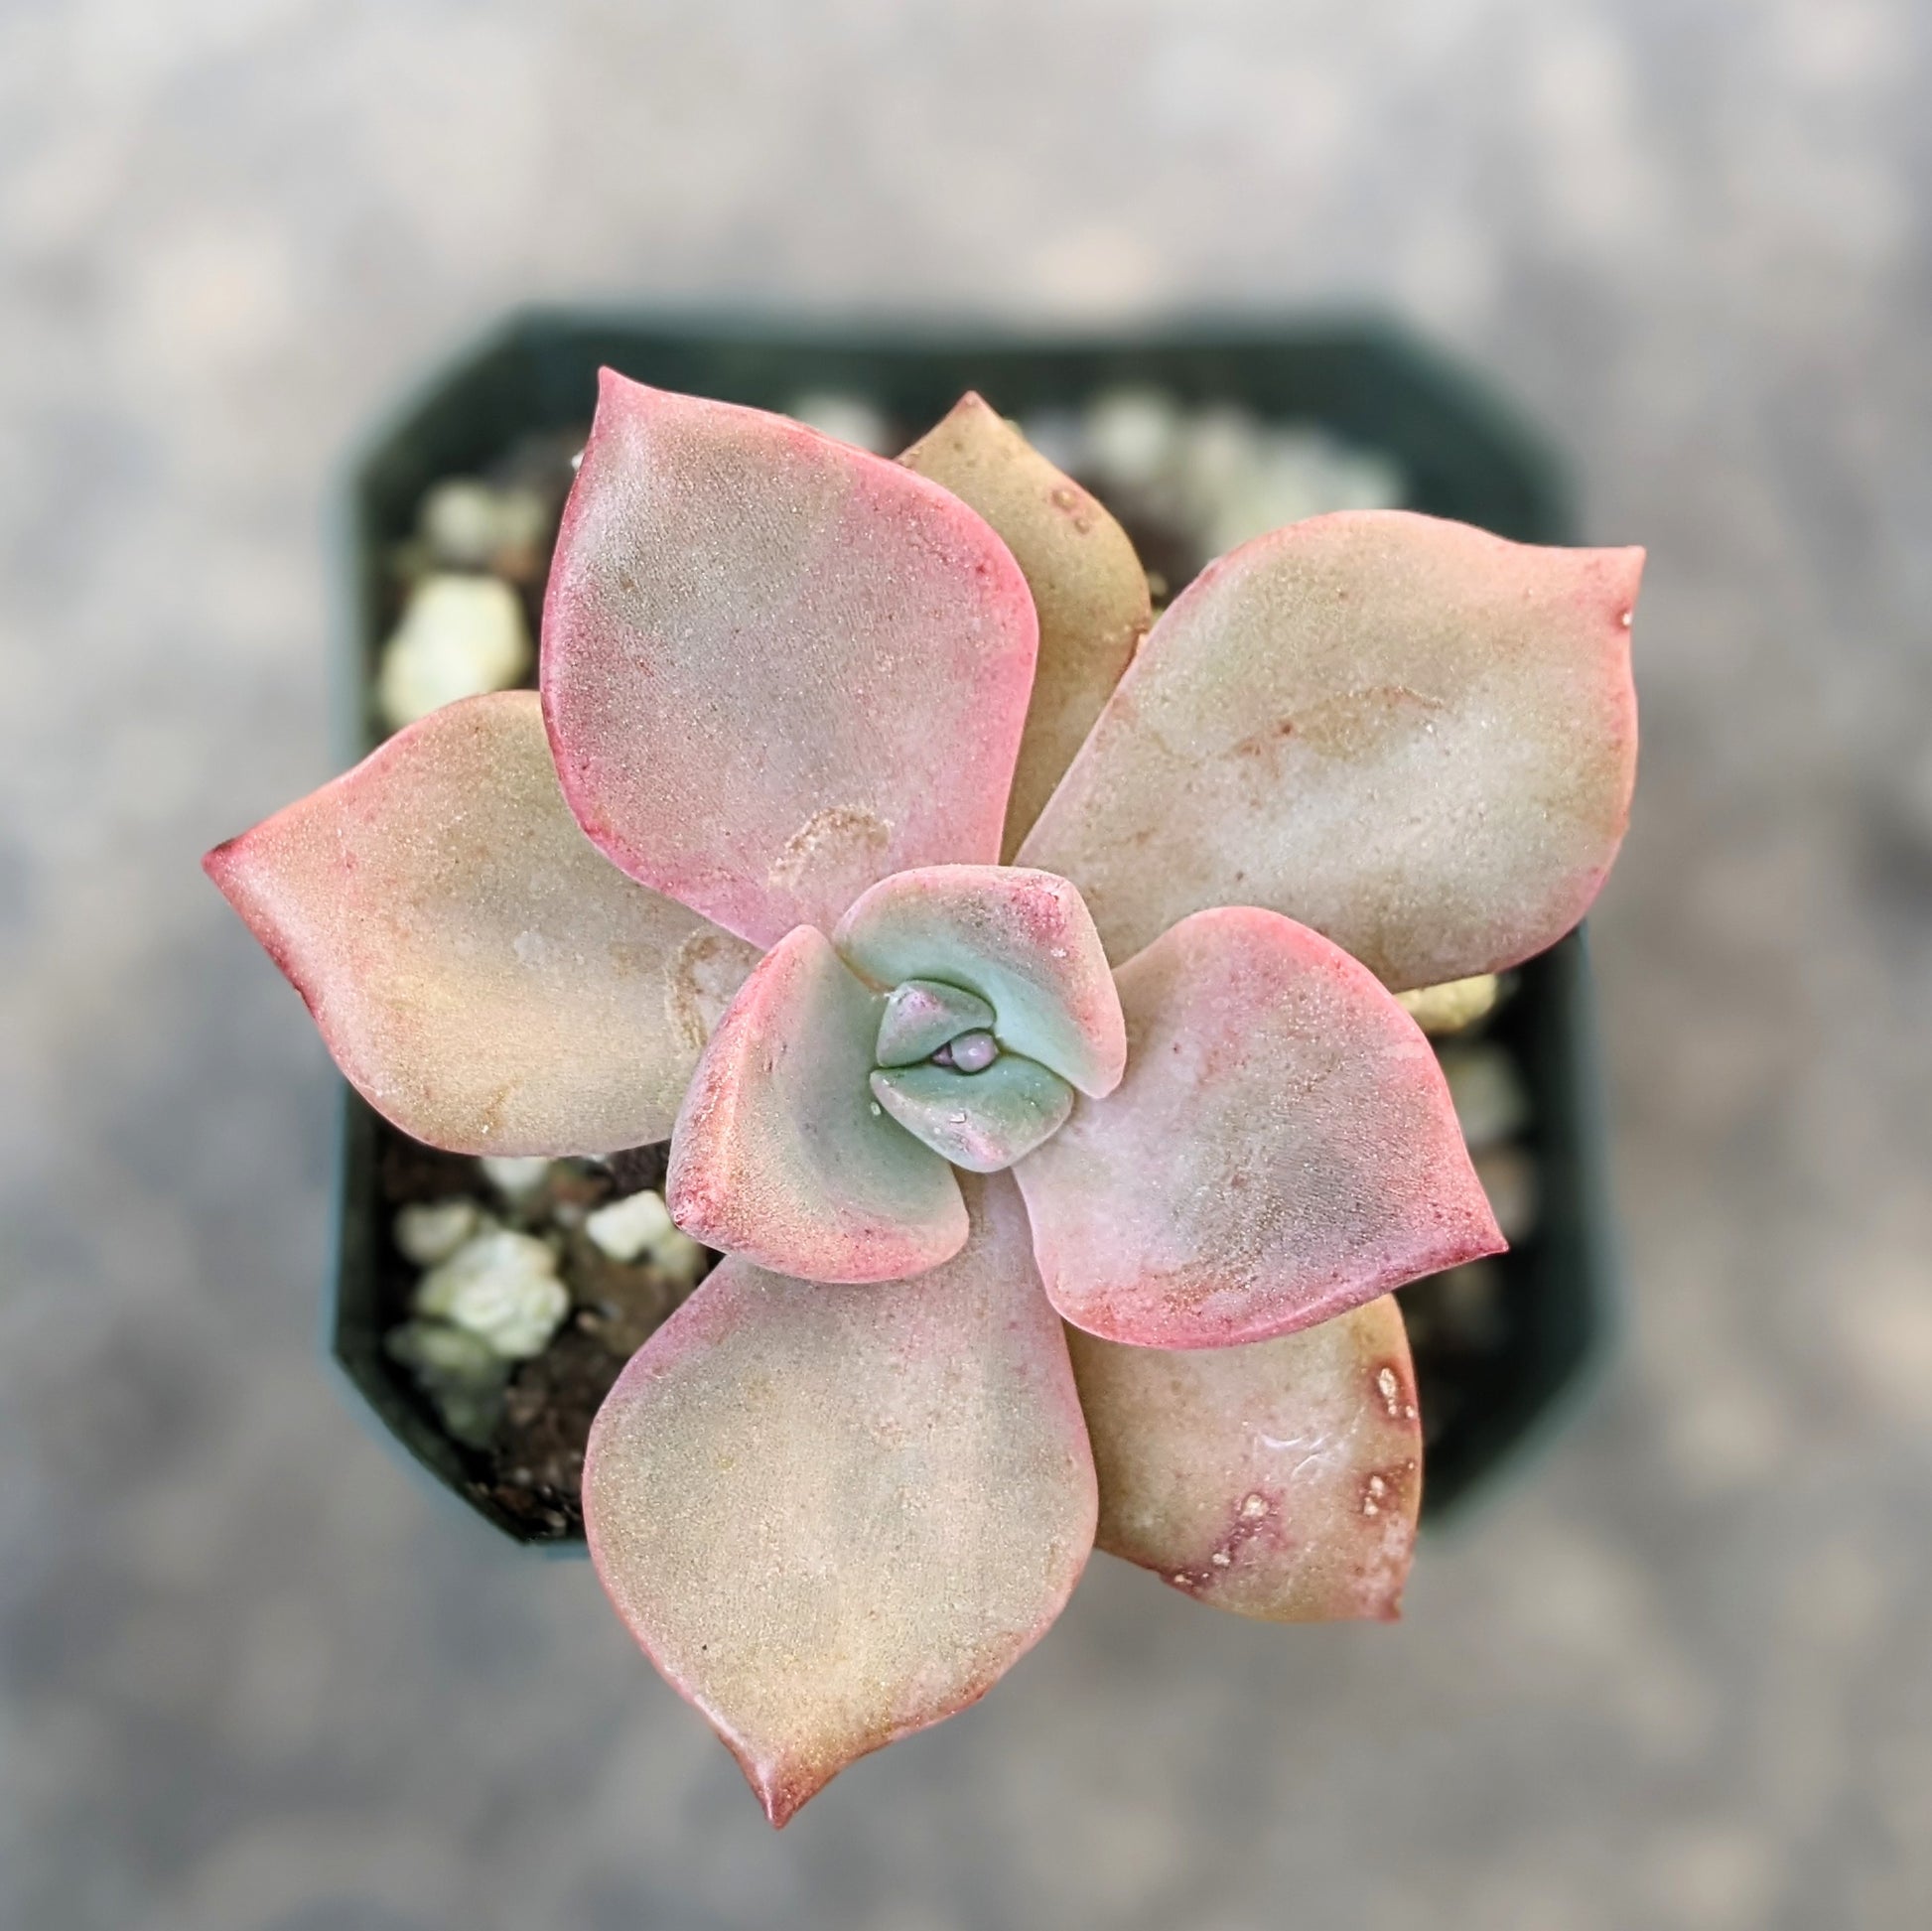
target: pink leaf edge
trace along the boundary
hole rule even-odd
[[[1130,1041],[1126,1079],[1106,1100],[1081,1100],[1062,1129],[1014,1169],[1028,1202],[1045,1291],[1065,1319],[1106,1339],[1161,1348],[1228,1347],[1306,1328],[1417,1278],[1503,1249],[1504,1243],[1464,1148],[1444,1076],[1420,1030],[1366,968],[1312,931],[1266,909],[1232,906],[1189,916],[1116,973]]]
[[[589,1552],[614,1607],[666,1680],[705,1715],[736,1756],[773,1826],[780,1826],[849,1762],[976,1702],[1052,1623],[1074,1587],[1091,1549],[1097,1503],[1092,1463],[1061,1328],[1038,1289],[1023,1205],[1005,1174],[966,1181],[974,1233],[953,1261],[893,1291],[800,1283],[729,1257],[626,1366],[592,1427],[583,1486]]]
[[[535,693],[509,692],[447,705],[389,740],[357,766],[208,854],[204,867],[307,1003],[338,1065],[372,1107],[412,1137],[459,1154],[603,1154],[664,1138],[713,1024],[756,960],[756,950],[680,905],[622,877],[584,840],[559,791]]]
[[[1398,991],[1495,971],[1546,950],[1584,917],[1612,864],[1628,821],[1638,746],[1629,636],[1644,552],[1528,547],[1455,522],[1403,511],[1348,511],[1310,518],[1245,544],[1206,569],[1159,619],[1018,856],[1070,879],[1083,894],[1113,959],[1137,953],[1187,913],[1225,903],[1265,906],[1323,932]]]
[[[605,370],[592,434],[565,514],[546,596],[541,670],[544,706],[564,791],[587,834],[622,871],[762,946],[804,922],[828,929],[865,887],[890,874],[933,863],[996,860],[1036,658],[1037,619],[1020,566],[983,519],[944,489],[899,466],[763,411],[647,388]]]
[[[900,1280],[950,1259],[967,1238],[967,1215],[950,1167],[878,1108],[869,1085],[884,1001],[852,975],[822,931],[801,925],[760,960],[722,1020],[695,1072],[673,1132],[665,1197],[673,1218],[687,1235],[780,1273],[822,1282],[871,1283]]]

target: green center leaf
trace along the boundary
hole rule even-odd
[[[1074,1095],[1071,1086],[1039,1063],[1013,1053],[1003,1053],[981,1071],[969,1073],[928,1061],[915,1065],[875,1070],[869,1082],[878,1101],[901,1127],[956,1167],[982,1173],[1004,1170],[1037,1147],[1058,1129],[1071,1111]]]

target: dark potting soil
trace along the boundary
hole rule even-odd
[[[548,1238],[561,1247],[559,1272],[571,1296],[570,1310],[549,1345],[535,1358],[516,1365],[503,1392],[501,1418],[485,1447],[460,1447],[469,1484],[517,1521],[533,1541],[568,1541],[582,1538],[581,1475],[591,1422],[625,1362],[695,1287],[645,1262],[621,1263],[604,1252],[583,1233],[582,1217],[611,1200],[663,1184],[666,1146],[632,1149],[602,1162],[566,1160],[551,1163],[542,1184],[523,1195],[508,1195],[490,1184],[479,1160],[437,1152],[384,1123],[380,1124],[380,1191],[385,1210],[381,1304],[384,1327],[392,1330],[410,1318],[412,1295],[423,1271],[398,1251],[391,1231],[399,1208],[467,1197],[507,1226]],[[432,1400],[399,1365],[396,1372],[429,1419],[441,1425]],[[719,1257],[707,1252],[705,1273]]]

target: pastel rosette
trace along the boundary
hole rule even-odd
[[[540,686],[433,712],[333,783],[209,855],[208,870],[306,999],[345,1075],[407,1133],[458,1152],[604,1154],[669,1136],[672,1217],[726,1257],[624,1369],[592,1430],[583,1500],[597,1574],[638,1643],[724,1736],[776,1824],[856,1757],[977,1699],[1055,1619],[1097,1541],[1207,1603],[1277,1620],[1395,1615],[1413,1542],[1422,1459],[1413,1374],[1392,1288],[1502,1248],[1432,1051],[1394,993],[1499,969],[1544,949],[1583,917],[1627,820],[1636,747],[1627,637],[1642,553],[1534,549],[1408,512],[1317,516],[1214,563],[1153,624],[1142,566],[1108,513],[974,396],[894,464],[763,412],[652,390],[608,373],[546,591]]]

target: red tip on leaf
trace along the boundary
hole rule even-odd
[[[1398,991],[1494,971],[1544,950],[1582,919],[1607,873],[1627,824],[1638,744],[1628,641],[1643,552],[1526,547],[1453,522],[1396,510],[1314,516],[1244,545],[1202,573],[1159,620],[1019,854],[1023,861],[1066,876],[1081,890],[1112,958],[1131,956],[1188,913],[1221,904],[1264,905],[1322,931]]]
[[[890,1288],[817,1285],[775,1275],[729,1257],[629,1363],[596,1419],[582,1484],[589,1547],[601,1582],[627,1627],[670,1683],[708,1717],[777,1826],[851,1761],[972,1704],[1046,1630],[1071,1592],[1091,1548],[1096,1503],[1093,1471],[1061,1329],[1038,1290],[1023,1205],[1004,1174],[966,1182],[973,1234],[957,1257],[915,1281]]]
[[[711,1026],[756,959],[755,950],[681,906],[623,878],[589,846],[563,803],[534,693],[509,692],[449,705],[395,736],[352,770],[208,854],[204,868],[304,998],[341,1069],[377,1110],[414,1137],[455,1152],[509,1155],[607,1152],[664,1138]]]

